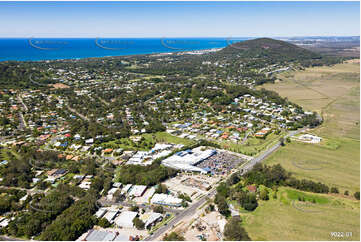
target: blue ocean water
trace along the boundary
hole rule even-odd
[[[227,38],[0,38],[0,61],[5,61],[9,60],[18,61],[37,61],[46,60],[69,59],[74,59],[94,57],[117,56],[173,52],[208,49],[215,48],[223,48],[232,43],[248,39],[244,38],[231,39]]]

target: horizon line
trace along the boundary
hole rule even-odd
[[[291,38],[312,37],[324,37],[322,38],[329,37],[360,37],[360,35],[303,35],[281,36],[168,36],[170,37],[164,36],[150,36],[138,37],[128,36],[124,37],[116,36],[91,36],[85,37],[78,36],[80,37],[74,36],[37,36],[31,35],[33,36],[0,36],[0,40],[2,38],[16,38],[20,39],[39,38],[133,38],[137,39],[148,38],[164,38],[162,39],[171,38],[223,38],[227,39],[242,38]]]

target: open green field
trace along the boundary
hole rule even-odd
[[[342,194],[346,189],[353,193],[359,190],[360,186],[360,176],[359,161],[360,157],[359,150],[359,142],[349,139],[337,139],[339,146],[337,149],[329,148],[330,147],[314,144],[309,144],[293,141],[275,152],[266,159],[266,164],[273,165],[279,163],[288,171],[292,172],[295,177],[309,179],[325,183],[331,187],[334,186],[338,187]]]
[[[151,139],[155,141],[156,142],[161,142],[177,144],[189,145],[193,143],[193,141],[191,140],[178,137],[168,134],[170,133],[164,132],[158,132],[154,134],[143,134],[143,138],[144,137],[147,139]]]
[[[125,150],[139,150],[146,151],[152,149],[155,143],[159,142],[162,143],[168,143],[179,144],[188,145],[194,142],[188,139],[185,139],[174,136],[171,135],[165,132],[156,132],[158,133],[150,134],[144,134],[140,135],[144,138],[144,141],[143,141],[138,144],[132,142],[130,138],[122,138],[120,139],[102,143],[101,146],[105,148],[111,148],[116,149],[121,148]]]
[[[360,132],[359,122],[360,116],[360,95],[359,91],[360,85],[359,79],[360,75],[360,67],[359,63],[346,63],[328,67],[309,68],[303,71],[284,73],[280,77],[283,81],[273,84],[264,85],[264,87],[276,91],[281,95],[302,106],[307,110],[317,111],[323,115],[324,123],[319,127],[309,132],[320,136],[325,139],[319,144],[309,144],[293,141],[280,149],[274,153],[266,160],[266,164],[273,164],[280,163],[285,169],[294,173],[297,178],[305,178],[326,183],[331,186],[335,186],[343,190],[358,191],[360,187],[360,140],[359,142]]]
[[[268,157],[264,163],[271,165],[280,163],[287,171],[292,172],[295,177],[309,179],[325,183],[331,187],[336,186],[342,195],[346,189],[351,195],[355,192],[360,190],[360,129],[359,125],[360,117],[360,66],[358,62],[340,64],[330,67],[309,68],[304,71],[283,73],[279,77],[282,81],[272,84],[263,85],[264,88],[278,92],[281,96],[286,97],[291,101],[300,105],[307,111],[316,111],[321,114],[324,120],[322,125],[308,132],[324,138],[320,144],[310,144],[294,141],[281,148]],[[306,203],[298,201],[299,191],[291,191],[292,189],[281,188],[277,200],[271,200],[267,202],[262,202],[255,212],[246,215],[245,227],[252,240],[360,240],[360,211],[359,202],[350,197],[345,197],[330,195],[317,195],[307,192]],[[331,237],[330,232],[343,232],[345,237],[341,238]],[[312,196],[317,196],[315,205],[312,201]],[[346,237],[346,232],[352,232],[352,237]]]
[[[277,199],[270,198],[270,201],[261,201],[258,208],[253,212],[241,213],[244,227],[252,240],[325,240],[353,240],[358,241],[360,238],[360,225],[359,221],[360,215],[360,210],[359,201],[336,197],[305,192],[301,192],[293,189],[281,187],[277,194]],[[344,238],[335,238],[331,236],[331,232],[344,232]],[[299,196],[304,197],[306,202],[297,201]],[[352,232],[352,236],[346,237],[346,232]],[[315,203],[309,202],[313,200],[317,201]]]

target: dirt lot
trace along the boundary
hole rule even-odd
[[[219,181],[219,179],[214,177],[211,177],[207,175],[203,175],[199,174],[198,175],[184,174],[180,174],[175,177],[167,180],[167,181],[163,183],[173,192],[177,194],[178,193],[185,193],[190,196],[192,200],[196,199],[200,196],[206,193],[208,187],[212,187],[215,183]]]
[[[170,231],[167,232],[170,233],[174,231],[181,235],[185,237],[186,241],[201,241],[202,238],[208,241],[217,241],[221,240],[222,236],[223,228],[226,222],[225,218],[217,212],[215,211],[208,213],[205,212],[206,205],[204,208],[198,209],[196,213],[192,216],[187,217],[183,221],[179,223]]]

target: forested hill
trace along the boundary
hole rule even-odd
[[[220,53],[225,54],[236,54],[240,57],[255,57],[253,58],[261,57],[266,58],[290,60],[305,59],[319,59],[323,57],[321,55],[287,42],[273,39],[269,38],[260,38],[256,39],[240,42],[232,43],[228,46],[220,51]]]

